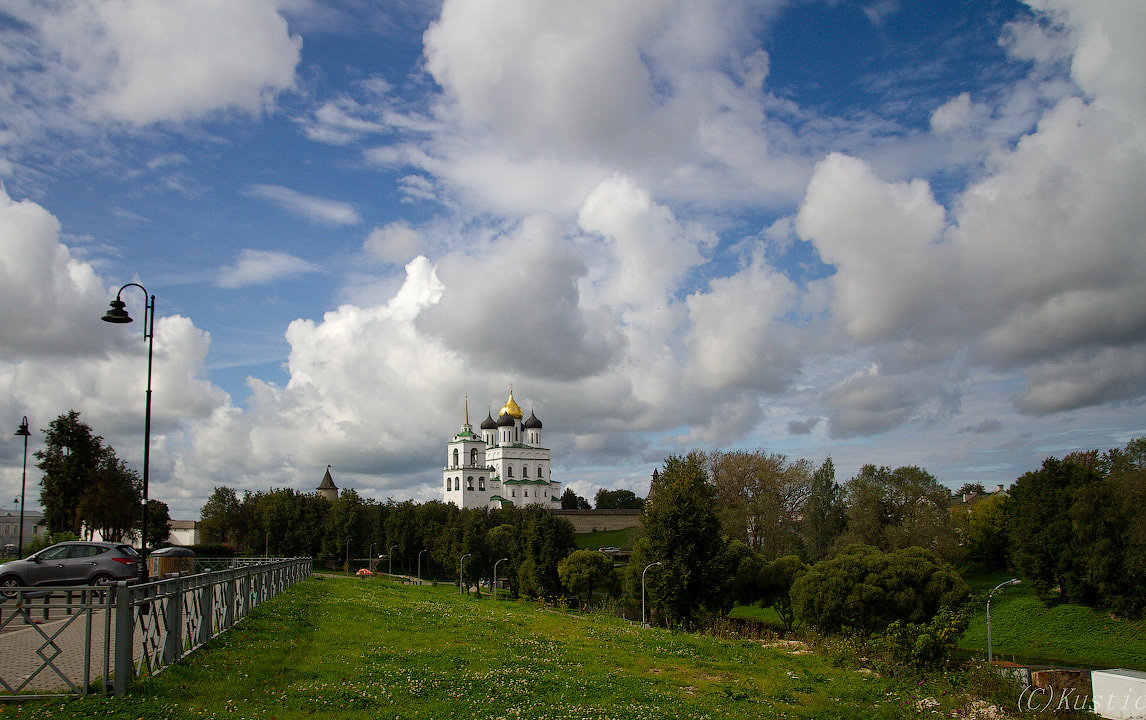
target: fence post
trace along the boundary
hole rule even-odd
[[[118,696],[126,693],[128,683],[133,674],[133,632],[132,606],[129,589],[125,581],[119,581],[114,588],[115,632],[114,678],[113,693]]]
[[[235,616],[236,590],[236,578],[234,570],[225,570],[224,598],[225,606],[224,612],[223,625],[220,631],[228,629],[234,624]]]
[[[207,575],[207,580],[200,590],[200,606],[201,612],[199,628],[199,634],[196,644],[200,645],[204,644],[210,640],[213,634],[213,626],[214,616],[213,612],[214,590],[214,580],[211,575]]]
[[[168,667],[179,659],[182,649],[182,616],[184,580],[180,575],[164,583],[168,592],[168,598],[164,614],[166,634],[163,665]]]

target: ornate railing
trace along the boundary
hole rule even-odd
[[[0,698],[29,698],[88,693],[99,690],[105,693],[124,694],[133,679],[154,675],[242,620],[254,607],[310,576],[313,561],[305,559],[246,561],[228,569],[189,575],[176,575],[144,584],[119,584],[95,588],[10,588],[0,595]]]

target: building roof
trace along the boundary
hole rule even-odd
[[[512,389],[511,389],[506,403],[501,409],[499,413],[499,417],[507,415],[514,419],[519,420],[523,418],[523,412],[514,399]]]
[[[536,416],[532,408],[531,409],[531,413],[529,418],[524,423],[523,427],[529,429],[542,429],[542,423]]]
[[[322,490],[333,489],[337,489],[337,487],[334,483],[330,471],[330,466],[329,464],[320,484],[317,489]]]

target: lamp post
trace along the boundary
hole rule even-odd
[[[26,486],[26,468],[28,441],[30,434],[27,416],[23,416],[23,419],[14,435],[24,437],[24,446],[23,469],[21,486],[20,503],[17,555],[22,557],[23,543],[24,515],[25,488]]]
[[[658,566],[662,565],[662,561],[656,561],[646,566],[642,572],[642,602],[641,621],[642,627],[646,625],[646,609],[645,575],[652,566]]]
[[[418,564],[417,575],[419,584],[421,584],[420,561],[421,555],[429,549],[424,549],[419,551],[417,560]]]
[[[1016,579],[1012,579],[999,584],[989,592],[986,605],[987,638],[988,662],[990,664],[993,658],[992,647],[992,637],[990,613],[990,605],[991,599],[994,593],[1004,587],[1014,585],[1020,584],[1022,580]]]
[[[465,595],[466,594],[464,582],[463,569],[462,571],[464,560],[472,555],[472,553],[467,553],[460,558],[459,563],[459,583],[461,594]]]
[[[121,300],[121,293],[129,287],[136,287],[143,291],[145,296],[144,323],[144,337],[148,342],[148,357],[145,414],[145,441],[143,459],[143,494],[141,544],[141,554],[144,559],[142,574],[143,582],[148,580],[148,569],[146,561],[147,549],[147,534],[149,487],[149,462],[152,392],[151,388],[155,314],[155,295],[149,295],[147,290],[141,284],[132,282],[122,286],[117,293],[115,300],[110,302],[110,308],[102,318],[103,321],[118,324],[131,323],[133,320],[126,311],[125,302]]]
[[[501,558],[495,562],[493,573],[493,584],[491,588],[495,600],[497,597],[497,567],[500,562],[509,560],[506,558]]]
[[[392,562],[393,554],[397,547],[397,545],[393,545],[390,549],[390,553],[388,555],[388,575],[391,580],[392,578]]]

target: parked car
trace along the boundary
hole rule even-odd
[[[9,588],[48,585],[108,584],[121,580],[131,580],[139,577],[141,569],[141,557],[130,544],[89,541],[69,541],[53,545],[23,559],[0,564],[0,591],[9,597],[13,594]]]

